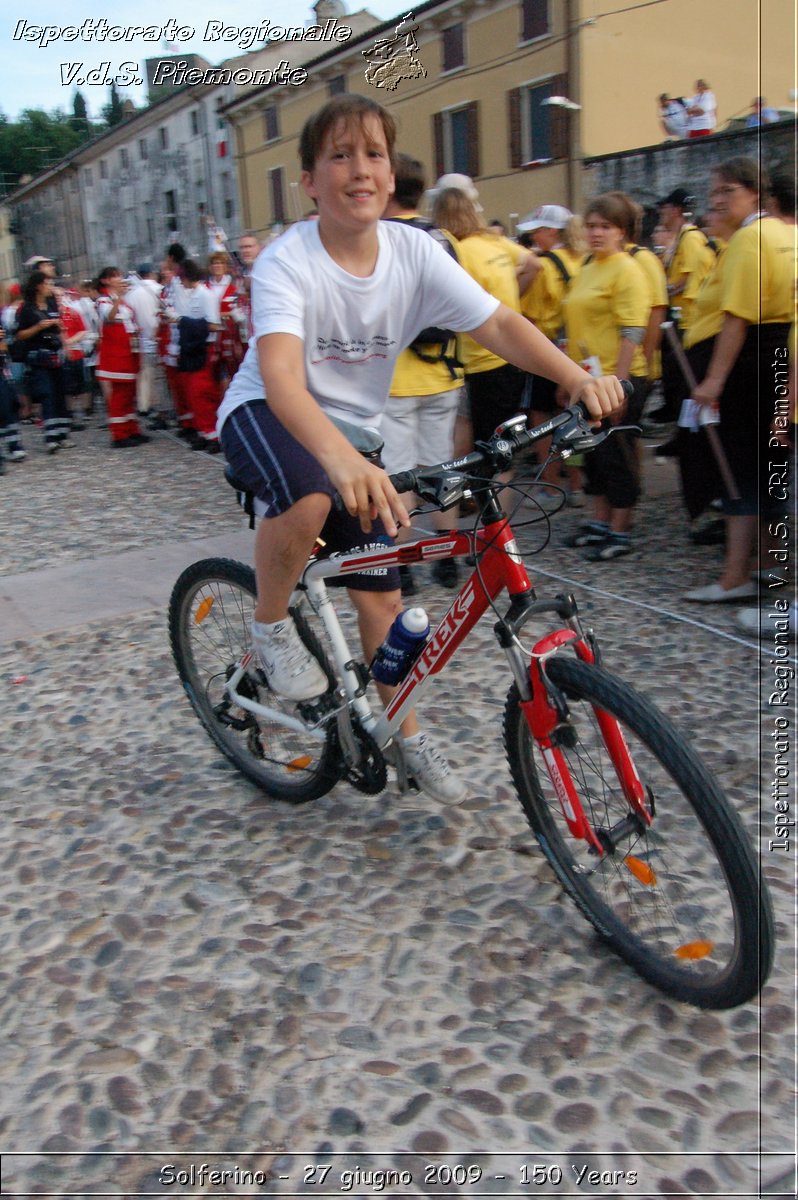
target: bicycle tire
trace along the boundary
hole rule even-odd
[[[547,676],[565,694],[576,733],[575,746],[560,746],[576,791],[592,828],[607,830],[630,813],[593,711],[597,707],[617,718],[655,817],[645,832],[630,831],[612,852],[602,856],[590,851],[587,842],[571,835],[541,757],[539,773],[534,758],[541,753],[527,725],[515,686],[510,691],[505,709],[504,736],[512,777],[528,822],[563,887],[606,942],[647,981],[666,994],[701,1008],[726,1009],[748,1002],[759,992],[769,973],[773,956],[773,917],[769,895],[752,846],[737,815],[710,772],[669,721],[647,699],[600,668],[560,653],[546,661]]]
[[[227,702],[223,686],[251,644],[251,623],[256,597],[255,572],[246,565],[227,559],[208,559],[194,563],[181,574],[173,589],[169,606],[170,645],[181,682],[198,718],[217,747],[245,776],[273,798],[297,804],[316,799],[328,792],[342,776],[331,734],[322,741],[289,729],[275,721],[267,722]],[[255,663],[241,682],[253,700],[260,697],[272,708],[296,715],[296,702],[285,701],[270,691]],[[300,636],[310,651],[315,654],[332,683],[333,676],[320,645],[300,611],[291,610]]]

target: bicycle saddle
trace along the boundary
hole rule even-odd
[[[384,447],[384,440],[376,429],[366,426],[360,426],[333,416],[328,417],[355,449],[364,456],[368,458],[376,458]]]

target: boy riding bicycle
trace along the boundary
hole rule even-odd
[[[260,255],[253,270],[252,307],[254,338],[220,408],[217,429],[231,470],[261,501],[262,520],[256,533],[255,559],[258,599],[253,622],[253,641],[272,691],[299,702],[325,692],[327,677],[300,640],[288,611],[290,596],[323,527],[327,554],[389,541],[411,519],[385,472],[358,453],[329,417],[375,427],[387,402],[395,359],[422,327],[439,326],[467,332],[491,351],[527,371],[552,378],[597,419],[610,414],[624,402],[620,384],[613,378],[591,379],[525,320],[490,297],[422,230],[380,220],[393,189],[394,119],[369,98],[345,94],[334,99],[307,121],[300,138],[301,184],[318,209],[318,219],[298,223]],[[402,606],[397,570],[353,577],[347,585],[357,612],[364,655],[370,661]],[[462,798],[466,790],[419,728],[414,713],[402,724],[403,751],[408,772],[422,790],[447,803]],[[339,492],[346,512],[331,512],[332,496]],[[394,689],[378,685],[384,702]]]

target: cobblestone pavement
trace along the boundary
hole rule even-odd
[[[558,886],[526,830],[504,760],[500,721],[507,682],[486,621],[442,681],[422,716],[471,786],[466,802],[445,810],[393,787],[373,799],[342,785],[316,803],[292,808],[269,802],[216,753],[181,695],[167,643],[165,605],[98,620],[88,597],[85,622],[61,627],[56,590],[50,632],[0,645],[5,762],[0,891],[0,1129],[4,1194],[221,1194],[199,1164],[224,1165],[230,1194],[372,1195],[381,1188],[375,1169],[409,1174],[384,1188],[390,1195],[787,1195],[793,1193],[794,883],[789,856],[764,853],[776,905],[780,952],[760,1003],[716,1015],[664,999],[604,949]],[[688,543],[670,469],[649,462],[637,551],[631,558],[597,566],[550,545],[535,561],[541,592],[558,591],[565,576],[600,634],[608,667],[646,691],[688,734],[722,782],[753,836],[772,837],[772,814],[757,801],[760,713],[757,647],[735,634],[730,611],[696,612],[679,599],[686,585],[711,579],[721,551]],[[0,479],[4,508],[0,573],[6,577],[80,561],[96,571],[122,551],[242,530],[219,460],[188,452],[167,433],[139,451],[112,452],[101,432],[91,429],[51,460],[28,434],[29,458]],[[553,517],[555,543],[577,517],[564,512]],[[441,613],[447,594],[430,586],[429,609]],[[249,1186],[245,1171],[269,1173],[269,1183]],[[305,1167],[333,1163],[325,1183]],[[539,527],[519,534],[529,551]]]

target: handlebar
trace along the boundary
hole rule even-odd
[[[442,509],[450,507],[460,500],[470,478],[489,479],[508,468],[516,455],[537,442],[552,436],[552,451],[564,458],[576,453],[591,452],[608,436],[612,429],[592,429],[590,423],[594,419],[580,401],[532,429],[526,428],[526,414],[519,414],[500,425],[489,440],[477,443],[473,452],[458,459],[434,466],[390,475],[391,482],[398,493],[413,492]],[[624,379],[621,383],[626,401],[631,399],[633,393],[632,384]]]

